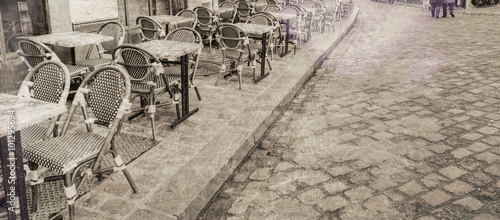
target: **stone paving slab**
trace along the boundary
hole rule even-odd
[[[360,10],[356,7],[350,16],[338,23],[334,32],[314,35],[310,42],[299,46],[296,56],[293,52],[280,59],[277,55],[272,63],[273,70],[268,77],[256,84],[252,82],[248,71],[244,72],[242,89],[238,91],[238,83],[233,79],[219,79],[219,86],[214,86],[216,76],[198,77],[197,82],[203,101],[197,101],[194,91],[190,91],[192,109],[197,106],[201,110],[173,130],[169,129],[169,123],[175,116],[173,107],[158,110],[156,124],[161,143],[128,165],[128,169],[141,189],[140,194],[132,194],[131,190],[122,174],[116,174],[109,180],[105,181],[76,202],[77,218],[98,219],[194,219],[252,148],[257,144],[264,133],[315,70],[352,27]],[[125,123],[122,133],[140,133],[145,136],[151,135],[149,118],[140,118],[130,123]],[[284,205],[299,201],[281,201],[276,205]],[[312,180],[303,180],[307,183]]]

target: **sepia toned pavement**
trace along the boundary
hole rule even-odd
[[[415,8],[363,0],[354,0],[355,5],[360,8],[358,19],[350,32],[265,134],[261,145],[250,154],[202,212],[198,219],[415,219],[423,220],[442,219],[458,219],[491,220],[500,219],[500,64],[500,54],[500,20],[490,16],[476,16],[457,13],[455,18],[431,18],[430,12]]]
[[[244,68],[242,90],[238,89],[237,77],[221,78],[218,87],[214,85],[220,67],[210,63],[219,60],[221,51],[214,49],[212,54],[203,53],[202,59],[209,59],[200,63],[199,76],[195,79],[203,100],[197,100],[194,90],[190,91],[190,109],[199,107],[199,111],[172,130],[169,125],[175,120],[175,107],[159,108],[156,114],[157,137],[161,142],[126,166],[140,189],[140,193],[134,194],[122,173],[117,173],[92,188],[89,192],[76,200],[76,219],[194,219],[248,153],[260,140],[263,134],[319,65],[351,28],[359,11],[356,7],[349,16],[336,23],[335,31],[322,34],[314,33],[311,42],[298,46],[295,56],[291,45],[291,53],[282,58],[275,54],[270,75],[258,83],[253,82],[250,68]],[[121,132],[125,135],[130,134],[151,138],[150,122],[148,117],[140,117],[130,122],[125,122]],[[162,103],[168,101],[168,96],[159,99]],[[67,218],[67,210],[61,214]],[[138,105],[137,99],[133,104]],[[72,130],[80,128],[76,126]]]

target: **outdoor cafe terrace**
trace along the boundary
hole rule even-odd
[[[174,104],[163,106],[160,105],[173,102],[169,94],[155,93],[156,100],[146,105],[157,105],[153,126],[149,116],[153,109],[146,107],[148,111],[129,121],[127,113],[119,133],[115,135],[114,142],[131,177],[135,182],[137,193],[134,193],[122,172],[74,181],[82,184],[78,187],[75,205],[76,219],[175,219],[194,219],[247,154],[260,144],[260,139],[272,123],[304,84],[353,25],[359,11],[356,7],[346,8],[341,16],[318,24],[313,23],[314,13],[309,13],[310,25],[300,38],[293,36],[288,46],[289,53],[283,55],[284,45],[274,44],[276,50],[268,49],[269,41],[261,40],[262,36],[274,36],[265,27],[261,33],[254,26],[234,25],[255,38],[241,40],[242,44],[250,43],[256,52],[253,60],[242,62],[241,83],[237,73],[238,63],[227,62],[223,65],[224,56],[230,49],[223,50],[220,42],[212,45],[205,43],[201,52],[194,80],[197,90],[193,89],[194,85],[188,86],[188,78],[173,74],[169,75],[183,84],[172,98],[179,98],[179,111]],[[27,215],[23,209],[23,201],[31,219],[46,219],[60,216],[69,217],[65,192],[72,188],[66,187],[62,179],[38,184],[35,188],[37,192],[37,210],[33,211],[32,197],[29,176],[26,176],[26,199],[21,198],[20,215]],[[189,44],[177,43],[177,45],[146,39],[153,36],[146,27],[143,35],[144,43],[134,45],[122,43],[121,50],[130,52],[144,50],[154,57],[143,61],[154,62],[148,67],[157,71],[168,58],[169,63],[164,66],[165,70],[191,64],[177,61],[176,57],[186,57],[197,52],[197,47]],[[80,109],[76,108],[75,114],[67,129],[69,134],[78,131],[85,131],[85,125],[89,120],[84,119]],[[53,45],[62,44],[63,40],[54,42],[54,37],[35,36],[19,39]],[[158,22],[167,30],[157,36],[162,38],[179,27],[169,17],[165,23]],[[126,54],[120,54],[122,59],[112,64],[128,71],[143,64],[127,64]],[[0,186],[3,206],[0,212],[0,217],[4,219],[8,215],[4,184]],[[73,86],[66,104],[68,110],[74,100],[81,101]],[[98,44],[110,39],[93,41],[88,36],[86,41],[78,41],[79,44]],[[68,67],[69,72],[80,73],[70,66],[79,66],[79,60],[72,59]],[[106,135],[106,129],[93,126],[95,134]],[[114,161],[109,155],[104,157],[103,164],[113,165]],[[141,106],[139,98],[132,101],[132,109]],[[224,77],[228,72],[220,73],[222,66],[226,70],[235,69],[234,73]],[[148,97],[150,88],[146,87],[141,96]],[[43,164],[43,159],[37,160],[28,154],[29,159]],[[64,122],[69,114],[64,113],[59,121]],[[40,125],[49,126],[48,120]],[[58,171],[70,172],[63,167]],[[141,59],[135,56],[129,60]],[[154,63],[157,56],[159,65]],[[90,70],[83,74],[88,77]],[[159,49],[167,47],[170,51]],[[67,47],[80,46],[71,44]]]

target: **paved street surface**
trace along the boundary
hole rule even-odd
[[[416,8],[364,0],[355,0],[355,5],[361,9],[356,25],[291,103],[263,138],[262,145],[251,154],[224,185],[198,218],[203,219],[473,219],[500,219],[500,95],[499,91],[500,83],[500,41],[499,34],[500,20],[490,16],[474,16],[457,13],[455,18],[431,18],[430,12]]]

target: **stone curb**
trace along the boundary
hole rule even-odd
[[[293,87],[270,113],[246,140],[240,140],[241,146],[238,147],[235,154],[224,166],[210,181],[198,194],[184,210],[183,213],[170,213],[182,219],[195,219],[204,207],[217,192],[222,185],[230,176],[234,170],[254,147],[259,144],[260,140],[269,127],[273,124],[275,120],[293,98],[321,65],[322,63],[353,27],[359,13],[359,8],[354,7],[353,11],[346,21],[347,27],[338,37],[316,60],[296,83]],[[249,109],[250,112],[253,109]]]

